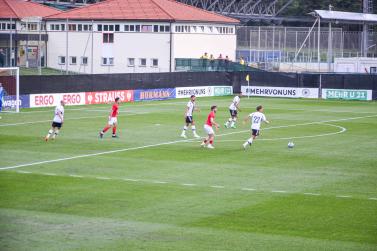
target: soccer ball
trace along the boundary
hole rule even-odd
[[[294,147],[294,143],[291,141],[289,142],[288,143],[288,148],[293,148]]]

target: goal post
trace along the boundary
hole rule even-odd
[[[10,112],[20,112],[20,105],[21,101],[20,100],[19,77],[19,67],[13,67],[1,68],[0,66],[0,81],[1,85],[0,90],[1,106],[1,111]]]

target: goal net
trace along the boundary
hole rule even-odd
[[[19,112],[21,103],[19,92],[19,67],[13,67],[11,68],[0,68],[0,84],[1,82],[0,91],[0,96],[1,100],[0,103],[2,112]]]

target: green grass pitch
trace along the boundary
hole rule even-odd
[[[242,98],[240,118],[252,112],[259,103],[265,106],[265,114],[272,124],[264,125],[260,138],[245,152],[241,145],[249,136],[249,126],[239,122],[236,129],[219,128],[213,150],[200,148],[200,142],[191,138],[186,141],[180,137],[186,100],[176,100],[121,104],[119,122],[119,139],[112,139],[109,132],[102,140],[98,138],[98,132],[105,125],[110,105],[66,107],[64,126],[57,140],[46,143],[42,140],[50,126],[54,108],[24,110],[18,114],[2,113],[0,126],[0,250],[188,250],[342,250],[377,250],[377,102],[357,102],[259,98]],[[211,104],[218,104],[217,120],[222,126],[229,115],[228,108],[232,97],[197,98],[201,112],[194,115],[199,135],[204,136],[203,125]],[[291,150],[286,145],[291,138],[296,146]]]

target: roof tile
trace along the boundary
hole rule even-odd
[[[19,0],[0,0],[0,19],[9,18],[20,19],[25,17],[38,16],[44,17],[56,14],[61,13],[61,11],[54,8],[50,7],[40,4],[32,2]]]
[[[108,1],[101,2],[49,16],[48,19],[69,19],[78,20],[82,19],[89,20],[148,20],[171,21],[187,21],[192,22],[196,21],[205,22],[232,23],[238,23],[238,20],[230,18],[187,5],[171,0],[106,0]]]

